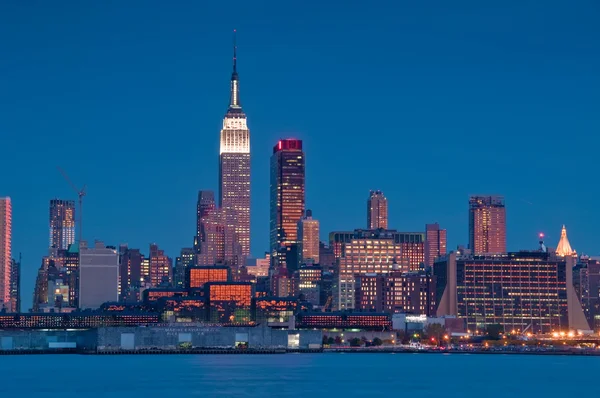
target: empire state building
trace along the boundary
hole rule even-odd
[[[223,125],[220,135],[219,180],[219,205],[228,215],[230,226],[234,228],[242,255],[246,257],[250,254],[250,134],[247,124],[247,118],[241,107],[239,93],[239,79],[237,71],[236,47],[234,39],[233,69],[231,80],[229,107],[223,121]]]

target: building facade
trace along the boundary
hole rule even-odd
[[[367,229],[388,229],[388,206],[387,199],[381,191],[377,190],[378,191],[370,191],[370,195],[367,201]]]
[[[21,258],[18,260],[12,260],[11,269],[11,289],[10,293],[11,305],[11,310],[17,313],[21,312],[21,291],[20,287],[21,283]]]
[[[190,266],[187,270],[186,282],[185,287],[189,289],[196,289],[203,288],[204,284],[211,282],[227,282],[231,281],[231,271],[229,267],[225,266]]]
[[[320,255],[319,224],[319,220],[313,219],[311,210],[306,210],[306,216],[301,219],[298,223],[298,241],[301,254],[301,262],[305,264],[319,264],[320,260],[319,255]]]
[[[197,229],[195,241],[195,248],[198,253],[200,253],[202,243],[207,241],[206,221],[208,217],[216,208],[216,204],[214,192],[209,190],[202,190],[198,192],[197,209]]]
[[[572,329],[588,330],[589,326],[573,286],[573,268],[576,260],[572,257],[562,258],[546,252],[519,252],[496,255],[462,256],[452,253],[435,263],[434,270],[438,285],[436,297],[438,302],[437,316],[454,315],[465,320],[468,330],[483,330],[487,324],[501,324],[506,332],[516,330],[521,332],[544,333]]]
[[[334,256],[337,259],[341,258],[343,254],[344,246],[356,239],[382,238],[387,239],[391,239],[400,247],[401,253],[396,260],[400,265],[414,271],[421,269],[425,260],[425,234],[417,232],[399,232],[395,230],[369,230],[357,229],[352,232],[340,231],[330,233],[329,237],[330,241],[330,247],[333,248]]]
[[[172,284],[173,269],[172,264],[172,259],[165,255],[164,250],[159,249],[158,244],[150,244],[150,253],[149,257],[150,263],[150,283],[152,287],[165,286]]]
[[[0,198],[0,309],[12,310],[11,297],[11,278],[12,256],[11,248],[12,240],[12,205],[10,197]]]
[[[119,259],[120,269],[119,273],[120,279],[120,297],[121,301],[138,301],[140,298],[140,291],[144,284],[150,281],[144,280],[142,273],[142,264],[145,256],[137,249],[130,248],[126,245],[120,245],[119,253],[120,261]]]
[[[471,196],[469,200],[469,247],[474,255],[483,254],[499,254],[506,253],[506,214],[504,198],[501,196]]]
[[[75,202],[72,200],[50,199],[49,214],[49,247],[66,250],[75,242]]]
[[[234,44],[233,69],[230,85],[230,101],[228,109],[223,121],[220,137],[219,178],[219,207],[231,215],[229,226],[234,228],[239,240],[242,255],[246,257],[250,254],[250,134],[247,124],[247,118],[241,107],[239,92],[239,77],[237,71],[236,47]]]
[[[118,301],[119,295],[119,256],[117,250],[113,248],[105,246],[103,242],[96,241],[94,247],[88,247],[87,242],[82,241],[79,248],[80,254],[79,277],[79,307],[82,309],[96,309],[106,302],[113,302]]]
[[[433,266],[435,259],[446,255],[447,251],[447,233],[446,229],[441,229],[438,223],[426,224],[425,241],[425,265],[429,267]]]
[[[355,293],[356,277],[362,275],[372,273],[386,273],[391,272],[401,255],[401,247],[390,237],[379,237],[369,238],[356,238],[344,245],[342,256],[339,261],[338,288],[336,298],[336,302],[338,310],[347,310],[354,309],[355,305]]]
[[[432,316],[435,311],[435,277],[424,272],[401,272],[393,271],[386,274],[366,274],[356,277],[355,306],[356,310],[371,312],[402,313]]]
[[[285,139],[280,141],[274,146],[270,166],[271,170],[270,185],[270,247],[272,255],[276,256],[279,248],[290,244],[297,243],[297,226],[305,211],[305,155],[302,148],[302,141],[295,139]]]

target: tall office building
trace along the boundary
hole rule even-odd
[[[386,229],[388,228],[388,208],[387,199],[381,191],[377,190],[378,191],[370,191],[370,195],[367,201],[367,229],[377,229],[381,228]]]
[[[154,244],[150,244],[150,253],[149,257],[150,261],[150,282],[152,287],[157,287],[161,285],[170,285],[172,281],[172,259],[165,255],[164,250],[159,249],[158,245]]]
[[[306,210],[306,216],[301,219],[298,223],[298,240],[301,253],[301,262],[305,264],[320,264],[319,253],[319,221],[312,218],[312,210]]]
[[[140,290],[143,285],[142,266],[144,255],[137,249],[129,248],[126,244],[122,244],[119,249],[120,279],[120,297],[121,301],[136,301],[140,299]]]
[[[499,254],[506,253],[506,213],[504,199],[502,196],[471,196],[469,200],[469,248],[475,255],[480,254]]]
[[[21,303],[20,288],[21,266],[21,259],[19,255],[19,260],[17,261],[13,259],[11,267],[11,312],[21,312]]]
[[[344,244],[342,252],[342,256],[339,260],[338,290],[336,296],[336,305],[339,310],[345,310],[354,309],[355,305],[355,290],[356,278],[361,275],[372,273],[388,273],[397,268],[397,262],[402,254],[402,249],[400,244],[395,241],[394,237],[388,234],[380,234],[382,235],[356,237],[349,242]]]
[[[0,309],[4,308],[9,311],[11,310],[11,270],[12,262],[11,245],[12,223],[12,211],[11,200],[9,197],[0,198]]]
[[[206,241],[206,226],[203,220],[209,216],[211,212],[215,211],[216,207],[215,197],[213,191],[206,190],[202,190],[198,192],[197,211],[197,224],[196,245],[195,249],[199,252],[200,251],[201,243]]]
[[[247,124],[247,118],[241,107],[239,95],[239,80],[237,70],[236,47],[234,42],[233,71],[231,78],[230,103],[223,121],[223,127],[220,134],[219,188],[219,206],[230,215],[230,219],[239,239],[242,255],[247,257],[250,253],[250,134]]]
[[[67,250],[70,244],[74,243],[75,239],[75,202],[72,200],[50,199],[49,214],[49,230],[50,234],[49,247]]]
[[[447,250],[447,234],[445,229],[440,229],[438,222],[433,224],[426,224],[425,245],[425,265],[431,267],[433,266],[435,259],[446,254]]]
[[[119,255],[116,249],[105,246],[103,242],[96,241],[94,247],[88,247],[87,242],[82,241],[79,248],[80,254],[79,277],[79,308],[84,309],[96,309],[106,302],[113,302],[118,301],[119,283]]]
[[[485,325],[500,324],[506,330],[529,331],[533,333],[546,333],[579,329],[588,330],[589,326],[573,284],[573,270],[576,260],[573,256],[562,257],[551,253],[539,251],[529,252],[522,251],[497,255],[468,255],[451,253],[434,264],[434,272],[438,280],[436,300],[439,304],[437,311],[438,316],[453,315],[465,320],[467,328],[473,330],[484,329]]]
[[[270,252],[275,255],[279,247],[289,245],[297,242],[297,225],[304,215],[305,209],[305,155],[302,149],[302,141],[297,139],[285,139],[279,141],[274,147],[270,166],[271,170],[270,185]]]

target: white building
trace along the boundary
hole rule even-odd
[[[82,241],[80,245],[80,266],[79,289],[79,305],[80,309],[97,309],[104,303],[110,301],[118,301],[119,283],[119,257],[116,249],[106,247],[103,242],[96,241],[94,247],[88,247],[86,241]]]

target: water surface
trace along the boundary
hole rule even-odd
[[[69,355],[0,356],[0,397],[29,397],[34,396],[54,398],[139,397],[296,397],[366,397],[371,396],[402,397],[542,397],[593,396],[597,390],[596,382],[600,374],[600,357],[533,356],[523,355],[396,354],[343,354],[223,355],[91,356]]]

